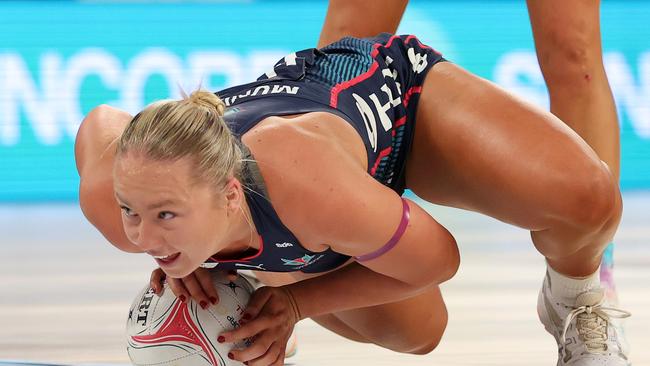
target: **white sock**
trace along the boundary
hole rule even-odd
[[[558,297],[568,299],[575,299],[579,294],[592,289],[600,287],[600,267],[592,274],[586,277],[574,278],[559,273],[552,268],[547,264],[548,281],[549,279],[552,297]]]

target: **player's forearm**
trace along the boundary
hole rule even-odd
[[[353,263],[342,268],[324,275],[285,286],[293,296],[299,311],[301,319],[342,311],[364,307],[378,305],[397,301],[414,296],[428,287],[409,284],[373,271],[356,263]],[[431,285],[437,285],[433,281]]]

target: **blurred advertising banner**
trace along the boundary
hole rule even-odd
[[[191,91],[199,85],[215,91],[228,86],[251,81],[270,69],[277,60],[292,51],[312,47],[316,44],[327,6],[326,1],[146,2],[0,1],[0,177],[0,202],[75,201],[78,179],[74,165],[73,144],[77,129],[85,114],[95,106],[104,103],[135,113],[154,100],[180,97],[179,86]],[[485,1],[450,0],[446,1],[412,1],[398,32],[414,34],[456,63],[547,109],[548,99],[535,54],[525,2],[516,0]],[[650,189],[650,26],[650,1],[625,1],[605,0],[601,7],[605,63],[618,106],[622,141],[622,186],[626,189]]]

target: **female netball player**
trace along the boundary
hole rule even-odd
[[[204,269],[252,269],[273,278],[273,272],[294,272],[295,283],[258,288],[246,310],[244,327],[219,335],[220,343],[255,337],[253,346],[230,353],[229,357],[253,365],[282,365],[286,341],[297,321],[310,317],[339,335],[406,353],[425,354],[438,346],[448,318],[438,285],[454,276],[460,261],[454,237],[414,202],[400,197],[406,187],[429,202],[477,211],[530,230],[533,243],[550,265],[541,298],[548,305],[545,325],[557,333],[564,357],[611,365],[627,364],[612,321],[625,313],[608,312],[597,274],[602,254],[620,219],[621,201],[615,178],[590,147],[560,120],[519,100],[490,83],[442,59],[441,55],[412,37],[383,35],[367,39],[345,38],[320,50],[310,49],[288,55],[256,82],[220,91],[217,95],[199,91],[182,100],[153,103],[135,116],[104,106],[94,109],[82,123],[75,147],[81,181],[79,201],[88,220],[117,248],[152,255],[182,300],[190,295],[205,306],[219,300],[209,292]]]

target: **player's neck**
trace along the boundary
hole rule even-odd
[[[251,216],[247,201],[242,202],[242,208],[234,215],[231,230],[231,238],[230,243],[225,248],[218,252],[216,256],[221,259],[230,258],[237,258],[245,256],[251,252],[259,251],[260,245],[259,235]]]

